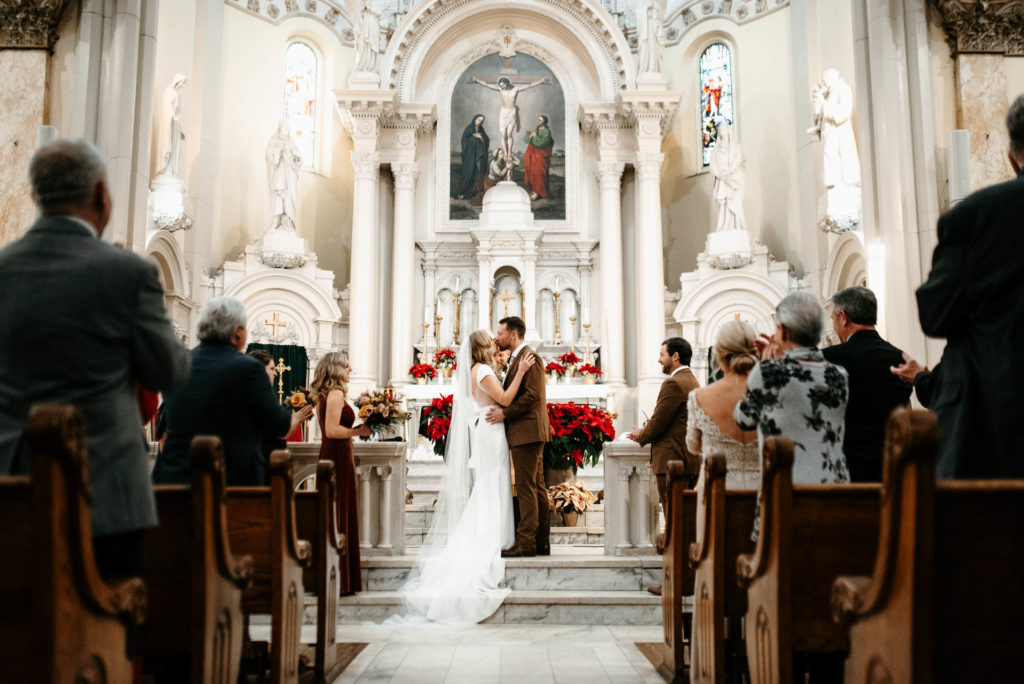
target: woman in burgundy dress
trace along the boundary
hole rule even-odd
[[[346,399],[347,385],[351,369],[346,352],[332,352],[325,355],[317,365],[312,386],[322,438],[319,458],[333,461],[336,466],[336,473],[340,532],[345,535],[347,554],[340,567],[339,589],[341,596],[361,591],[357,489],[357,477],[352,444],[352,437],[370,436],[369,427],[364,424],[354,428],[355,411]]]

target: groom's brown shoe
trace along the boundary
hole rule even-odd
[[[533,557],[537,555],[535,550],[536,549],[524,546],[516,545],[509,549],[502,551],[501,556],[505,558],[514,557]]]

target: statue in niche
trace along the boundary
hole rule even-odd
[[[822,80],[814,89],[812,95],[815,119],[814,126],[807,131],[816,135],[822,140],[824,163],[824,184],[827,189],[842,186],[860,186],[860,166],[851,117],[853,109],[853,91],[836,69],[828,69],[823,73]]]
[[[660,72],[661,56],[661,49],[663,45],[661,8],[658,0],[645,0],[638,5],[636,12],[638,39],[638,64],[637,75]]]
[[[519,109],[515,101],[519,93],[526,90],[548,82],[548,78],[544,77],[529,83],[519,86],[514,86],[508,77],[500,77],[496,85],[488,83],[476,77],[472,77],[471,82],[498,92],[501,98],[501,106],[499,114],[499,129],[501,137],[501,147],[504,152],[506,160],[514,160],[513,145],[515,135],[520,129]]]
[[[745,230],[745,217],[742,204],[745,187],[745,162],[740,144],[734,140],[731,125],[723,122],[718,129],[718,138],[711,154],[710,169],[714,179],[713,196],[718,205],[718,214],[715,232],[724,231]]]
[[[181,143],[185,137],[182,125],[181,90],[188,80],[183,74],[177,74],[164,92],[159,133],[160,166],[156,177],[178,177]]]
[[[267,163],[268,182],[271,202],[271,230],[281,229],[294,231],[296,227],[295,221],[299,171],[302,159],[301,152],[291,132],[287,119],[282,119],[276,132],[269,141],[265,156]]]
[[[375,72],[377,67],[377,59],[380,53],[380,11],[373,6],[372,0],[358,0],[356,16],[358,17],[355,35],[355,70],[365,72]]]

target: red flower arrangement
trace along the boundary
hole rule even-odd
[[[584,374],[603,375],[603,371],[594,366],[590,364],[584,364],[577,369],[578,372]]]
[[[554,362],[549,362],[545,367],[545,373],[554,373],[560,376],[564,376],[566,372],[566,368],[562,365],[558,363]]]
[[[450,428],[452,412],[453,395],[442,395],[431,402],[430,406],[423,410],[420,421],[419,433],[432,441],[434,454],[444,457],[447,437]]]
[[[551,441],[546,444],[544,450],[545,467],[555,469],[572,469],[574,473],[584,465],[596,465],[599,460],[603,443],[615,439],[615,431],[612,421],[614,416],[601,409],[570,402],[566,404],[547,404],[551,433]]]
[[[580,361],[580,359],[574,352],[570,351],[557,357],[558,361],[560,361],[563,365],[568,366],[578,364]]]
[[[432,365],[420,363],[414,365],[409,369],[408,373],[415,378],[427,377],[432,378],[436,378],[436,371]]]
[[[433,357],[434,365],[442,368],[449,367],[455,368],[456,364],[456,355],[454,351],[448,348],[444,348],[434,353]]]

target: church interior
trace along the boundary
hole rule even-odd
[[[777,304],[791,292],[810,293],[830,312],[833,293],[863,285],[878,297],[878,333],[925,366],[938,364],[945,343],[922,332],[914,292],[929,276],[940,217],[975,190],[1013,179],[1005,114],[1024,87],[1024,1],[1012,0],[10,0],[0,4],[0,248],[26,234],[37,217],[26,171],[36,148],[57,138],[82,138],[96,145],[107,166],[113,213],[103,238],[156,263],[174,335],[192,349],[201,308],[214,297],[233,296],[245,304],[249,342],[281,359],[279,395],[307,387],[322,356],[342,349],[352,365],[351,394],[389,385],[417,415],[450,389],[443,375],[422,383],[410,371],[512,315],[524,320],[527,341],[547,363],[570,354],[595,371],[547,384],[548,401],[586,403],[611,413],[619,436],[651,417],[664,377],[657,353],[665,338],[683,337],[694,349],[690,366],[702,386],[715,378],[712,348],[722,326],[739,319],[770,335]],[[724,671],[692,669],[693,547],[670,554],[676,543],[643,448],[620,439],[606,443],[600,462],[580,469],[580,481],[604,496],[572,526],[553,527],[552,557],[509,560],[506,579],[513,592],[494,619],[472,628],[426,630],[389,623],[414,549],[424,540],[444,462],[413,429],[403,442],[358,445],[364,592],[338,600],[329,628],[339,644],[356,644],[337,682],[595,682],[726,681]],[[315,475],[319,432],[315,421],[293,450],[303,458],[296,481]],[[317,642],[315,600],[307,597],[301,640]],[[880,666],[865,681],[931,681]],[[252,639],[266,639],[274,628],[270,613],[251,616]],[[749,681],[773,681],[770,664],[749,662]],[[871,575],[871,563],[844,574]]]

